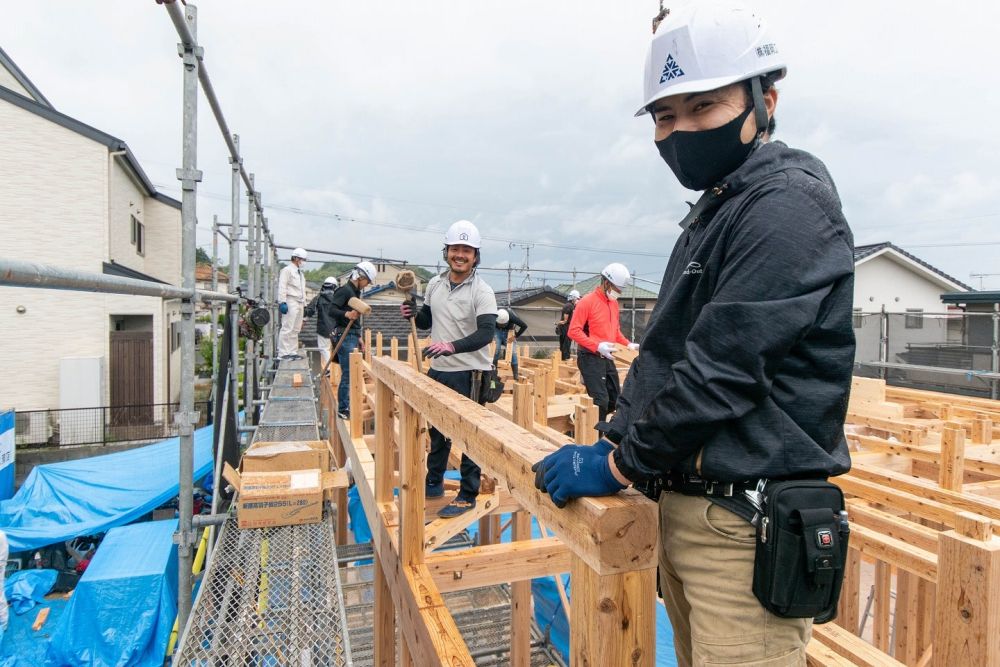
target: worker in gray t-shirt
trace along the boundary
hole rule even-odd
[[[450,269],[428,281],[422,308],[418,312],[413,301],[405,302],[400,308],[404,318],[414,318],[418,329],[431,329],[431,343],[424,351],[424,355],[432,359],[428,376],[467,397],[472,397],[474,379],[492,367],[488,346],[493,337],[497,314],[495,293],[475,272],[480,260],[481,237],[477,228],[470,222],[462,220],[451,225],[445,236],[444,258]],[[439,515],[445,518],[461,515],[475,507],[480,485],[480,468],[463,454],[461,465],[461,484],[459,493],[453,502],[440,510]],[[430,428],[431,445],[426,482],[426,498],[443,496],[443,479],[452,443],[435,429]]]

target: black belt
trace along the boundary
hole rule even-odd
[[[708,480],[698,476],[677,472],[672,472],[664,476],[641,484],[635,484],[636,488],[652,499],[657,500],[662,491],[670,491],[692,496],[715,497],[723,497],[742,496],[744,491],[757,491],[758,480],[746,480],[734,482],[727,482]]]

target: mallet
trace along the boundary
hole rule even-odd
[[[352,326],[356,320],[353,319],[348,321],[348,325],[345,328],[332,352],[330,357],[323,369],[321,375],[325,374],[330,365],[335,358],[346,337]],[[355,311],[362,315],[368,315],[371,311],[371,306],[355,296],[349,299],[347,304],[350,309]]]
[[[409,270],[403,270],[398,273],[395,281],[397,289],[404,292],[408,292],[412,296],[417,286],[417,280],[414,272]],[[414,312],[414,317],[410,317],[411,334],[412,334],[414,349],[412,352],[415,356],[418,372],[423,373],[422,363],[422,359],[419,353],[418,337]]]

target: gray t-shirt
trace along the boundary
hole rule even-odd
[[[431,339],[435,342],[451,342],[467,337],[476,331],[478,315],[497,315],[497,305],[493,289],[474,273],[453,289],[445,273],[430,279],[425,292],[425,303],[430,306],[432,316]],[[478,350],[432,359],[431,368],[441,371],[487,370],[493,366],[488,345]]]

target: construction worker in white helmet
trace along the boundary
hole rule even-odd
[[[282,268],[279,273],[277,298],[281,315],[281,327],[278,338],[278,358],[283,359],[292,359],[303,358],[298,353],[299,344],[298,336],[302,326],[303,313],[305,305],[305,277],[301,267],[309,257],[306,250],[300,247],[292,251],[290,263]]]
[[[567,331],[568,337],[578,344],[577,365],[588,394],[598,408],[600,421],[604,421],[609,413],[615,411],[620,390],[620,382],[613,353],[617,346],[638,349],[638,344],[631,342],[621,333],[618,301],[623,290],[631,280],[629,270],[623,264],[615,262],[608,265],[602,270],[598,286],[577,303]]]
[[[576,289],[572,289],[568,292],[566,303],[562,306],[560,319],[556,325],[556,332],[559,338],[559,344],[562,362],[570,359],[572,341],[569,337],[568,332],[569,324],[572,318],[576,304],[581,297],[580,292]]]
[[[338,285],[336,277],[330,275],[324,279],[320,291],[306,309],[306,317],[310,315],[310,305],[316,319],[317,339],[317,346],[319,350],[321,367],[325,368],[330,360],[332,341],[336,328],[336,324],[332,310],[333,297]]]
[[[411,300],[400,306],[403,318],[414,318],[418,329],[430,329],[432,342],[424,351],[424,355],[432,359],[428,376],[464,396],[479,400],[478,385],[484,373],[492,369],[488,346],[493,338],[498,310],[493,289],[478,276],[476,269],[480,261],[481,239],[479,231],[472,222],[461,220],[451,225],[445,234],[443,255],[449,269],[428,280],[424,295],[424,302],[419,311]],[[480,485],[480,467],[463,454],[461,461],[461,485],[455,500],[440,510],[439,515],[444,518],[459,516],[475,507]],[[428,456],[425,494],[427,498],[441,497],[444,492],[443,480],[452,443],[435,429],[430,428],[431,449]]]
[[[784,47],[758,13],[733,0],[700,0],[673,11],[660,23],[650,44],[640,116],[652,117],[656,148],[683,187],[703,192],[684,220],[638,355],[624,383],[619,408],[598,444],[567,445],[536,464],[536,485],[561,506],[576,497],[610,495],[632,484],[660,503],[659,584],[673,630],[678,665],[805,665],[813,618],[828,620],[834,612],[846,553],[846,517],[836,520],[843,498],[824,480],[849,470],[850,457],[843,430],[855,349],[853,329],[853,239],[834,184],[822,161],[772,139],[778,95],[773,83],[785,76]],[[777,539],[770,513],[799,516],[799,529]]]
[[[376,280],[378,269],[369,261],[360,261],[352,270],[345,284],[335,290],[331,300],[330,310],[335,324],[335,329],[331,338],[335,341],[343,340],[337,353],[337,360],[341,368],[341,377],[338,389],[338,413],[343,418],[348,418],[351,408],[349,398],[350,374],[350,354],[359,346],[361,326],[357,321],[361,315],[347,304],[351,298],[360,298],[362,291]],[[348,323],[355,320],[354,324],[348,331]]]

